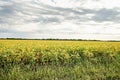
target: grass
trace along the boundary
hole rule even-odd
[[[52,41],[46,40],[48,41],[42,40],[0,40],[0,80],[96,80],[100,79],[101,80],[119,80],[120,78],[120,42],[109,42],[89,41]]]

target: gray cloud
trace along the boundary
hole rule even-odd
[[[120,14],[120,12],[116,11],[118,10],[112,9],[102,9],[96,12],[94,17],[92,17],[92,20],[101,22],[108,21],[115,22],[119,22],[120,21],[120,17],[117,16]]]
[[[117,16],[120,14],[120,12],[119,12],[115,9],[105,9],[105,8],[98,10],[94,10],[81,8],[77,8],[76,10],[71,8],[67,8],[55,7],[48,5],[42,5],[43,7],[48,9],[52,11],[53,11],[54,15],[57,15],[64,16],[65,19],[63,20],[68,20],[83,21],[87,21],[92,20],[96,22],[104,22],[104,21],[119,22],[120,21],[120,17]],[[89,18],[85,16],[87,14],[92,14],[96,15],[94,16],[90,18]],[[54,13],[54,11],[60,12],[59,13],[58,15],[58,13]],[[49,14],[49,11],[46,13],[50,15],[52,14]],[[75,14],[71,16],[70,14],[72,14],[70,13]]]
[[[48,34],[54,30],[55,32],[59,32],[60,31],[64,33],[71,31],[73,31],[70,33],[73,33],[77,30],[84,28],[83,24],[88,26],[95,25],[97,28],[98,23],[106,22],[119,23],[120,21],[120,15],[119,17],[120,12],[117,10],[120,10],[120,8],[109,9],[105,8],[101,9],[89,9],[82,7],[71,8],[56,6],[54,6],[42,3],[37,3],[36,0],[32,0],[24,2],[18,2],[14,0],[1,0],[0,3],[0,34],[5,33],[7,33],[18,34],[18,35],[23,33],[24,34],[29,34],[29,32],[26,32],[28,33],[15,29],[14,28],[18,25],[22,25],[20,26],[31,23],[38,24],[37,28],[39,29],[35,30],[33,30],[37,32],[38,33],[48,33]],[[71,25],[67,25],[67,27],[66,27],[58,28],[60,27],[53,29],[49,29],[56,25],[60,25],[65,22],[68,22],[76,25],[81,27],[78,27],[78,28],[73,30],[74,27],[70,28]],[[86,23],[90,21],[94,21],[95,23],[92,24],[88,23]],[[9,27],[6,27],[6,25],[9,26]],[[88,14],[92,14],[92,16],[90,15]],[[35,26],[31,26],[29,27],[33,27]],[[77,0],[73,0],[76,1],[77,3]],[[48,25],[48,26],[46,26],[44,25]],[[49,25],[53,25],[51,26],[49,26]],[[13,27],[10,27],[11,25]],[[116,28],[119,29],[119,27]],[[96,33],[99,34],[99,33],[100,32]],[[56,1],[51,1],[54,2]],[[96,34],[95,32],[94,34]],[[15,36],[17,36],[16,34]],[[5,27],[7,28],[4,28]],[[44,27],[46,28],[43,28]]]
[[[116,16],[120,14],[120,13],[119,11],[118,13],[116,9],[105,9],[95,10],[80,8],[72,9],[74,8],[69,8],[55,7],[48,5],[47,5],[40,3],[39,4],[34,2],[33,4],[34,4],[32,7],[32,3],[28,2],[29,3],[19,3],[11,2],[8,0],[7,0],[3,2],[13,3],[10,5],[1,6],[2,10],[0,10],[0,23],[3,24],[20,24],[32,22],[42,23],[46,24],[54,22],[52,23],[58,23],[68,20],[72,20],[73,22],[88,21],[92,20],[96,22],[103,22],[105,21],[118,22],[120,21],[120,17]],[[93,14],[96,16],[92,16],[91,18],[89,18],[85,16],[87,14]],[[35,5],[39,7],[37,7],[33,6]],[[63,17],[62,19],[59,17]],[[19,14],[20,13],[22,14]],[[71,15],[72,14],[74,15]]]
[[[0,23],[3,24],[8,24],[13,25],[27,23],[31,22],[35,22],[46,23],[44,24],[49,23],[53,23],[51,22],[59,23],[60,21],[58,17],[54,15],[59,15],[59,12],[46,9],[42,8],[38,8],[31,6],[19,3],[14,3],[16,4],[3,6],[2,7],[1,6],[2,10],[0,10]],[[45,15],[47,17],[42,17]],[[53,15],[51,16],[49,18],[49,15]]]

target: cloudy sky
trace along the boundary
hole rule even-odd
[[[110,40],[120,40],[120,0],[0,0],[0,38],[12,38],[10,37],[17,38],[60,38],[65,39],[63,38],[72,39],[91,39]]]

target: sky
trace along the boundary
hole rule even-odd
[[[120,0],[0,0],[0,38],[22,38],[41,39],[51,38],[66,39],[85,39],[104,40],[120,40]]]

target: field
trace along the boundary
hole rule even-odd
[[[66,41],[38,40],[0,40],[0,80],[99,80],[120,80],[120,42],[110,42],[90,41]]]

